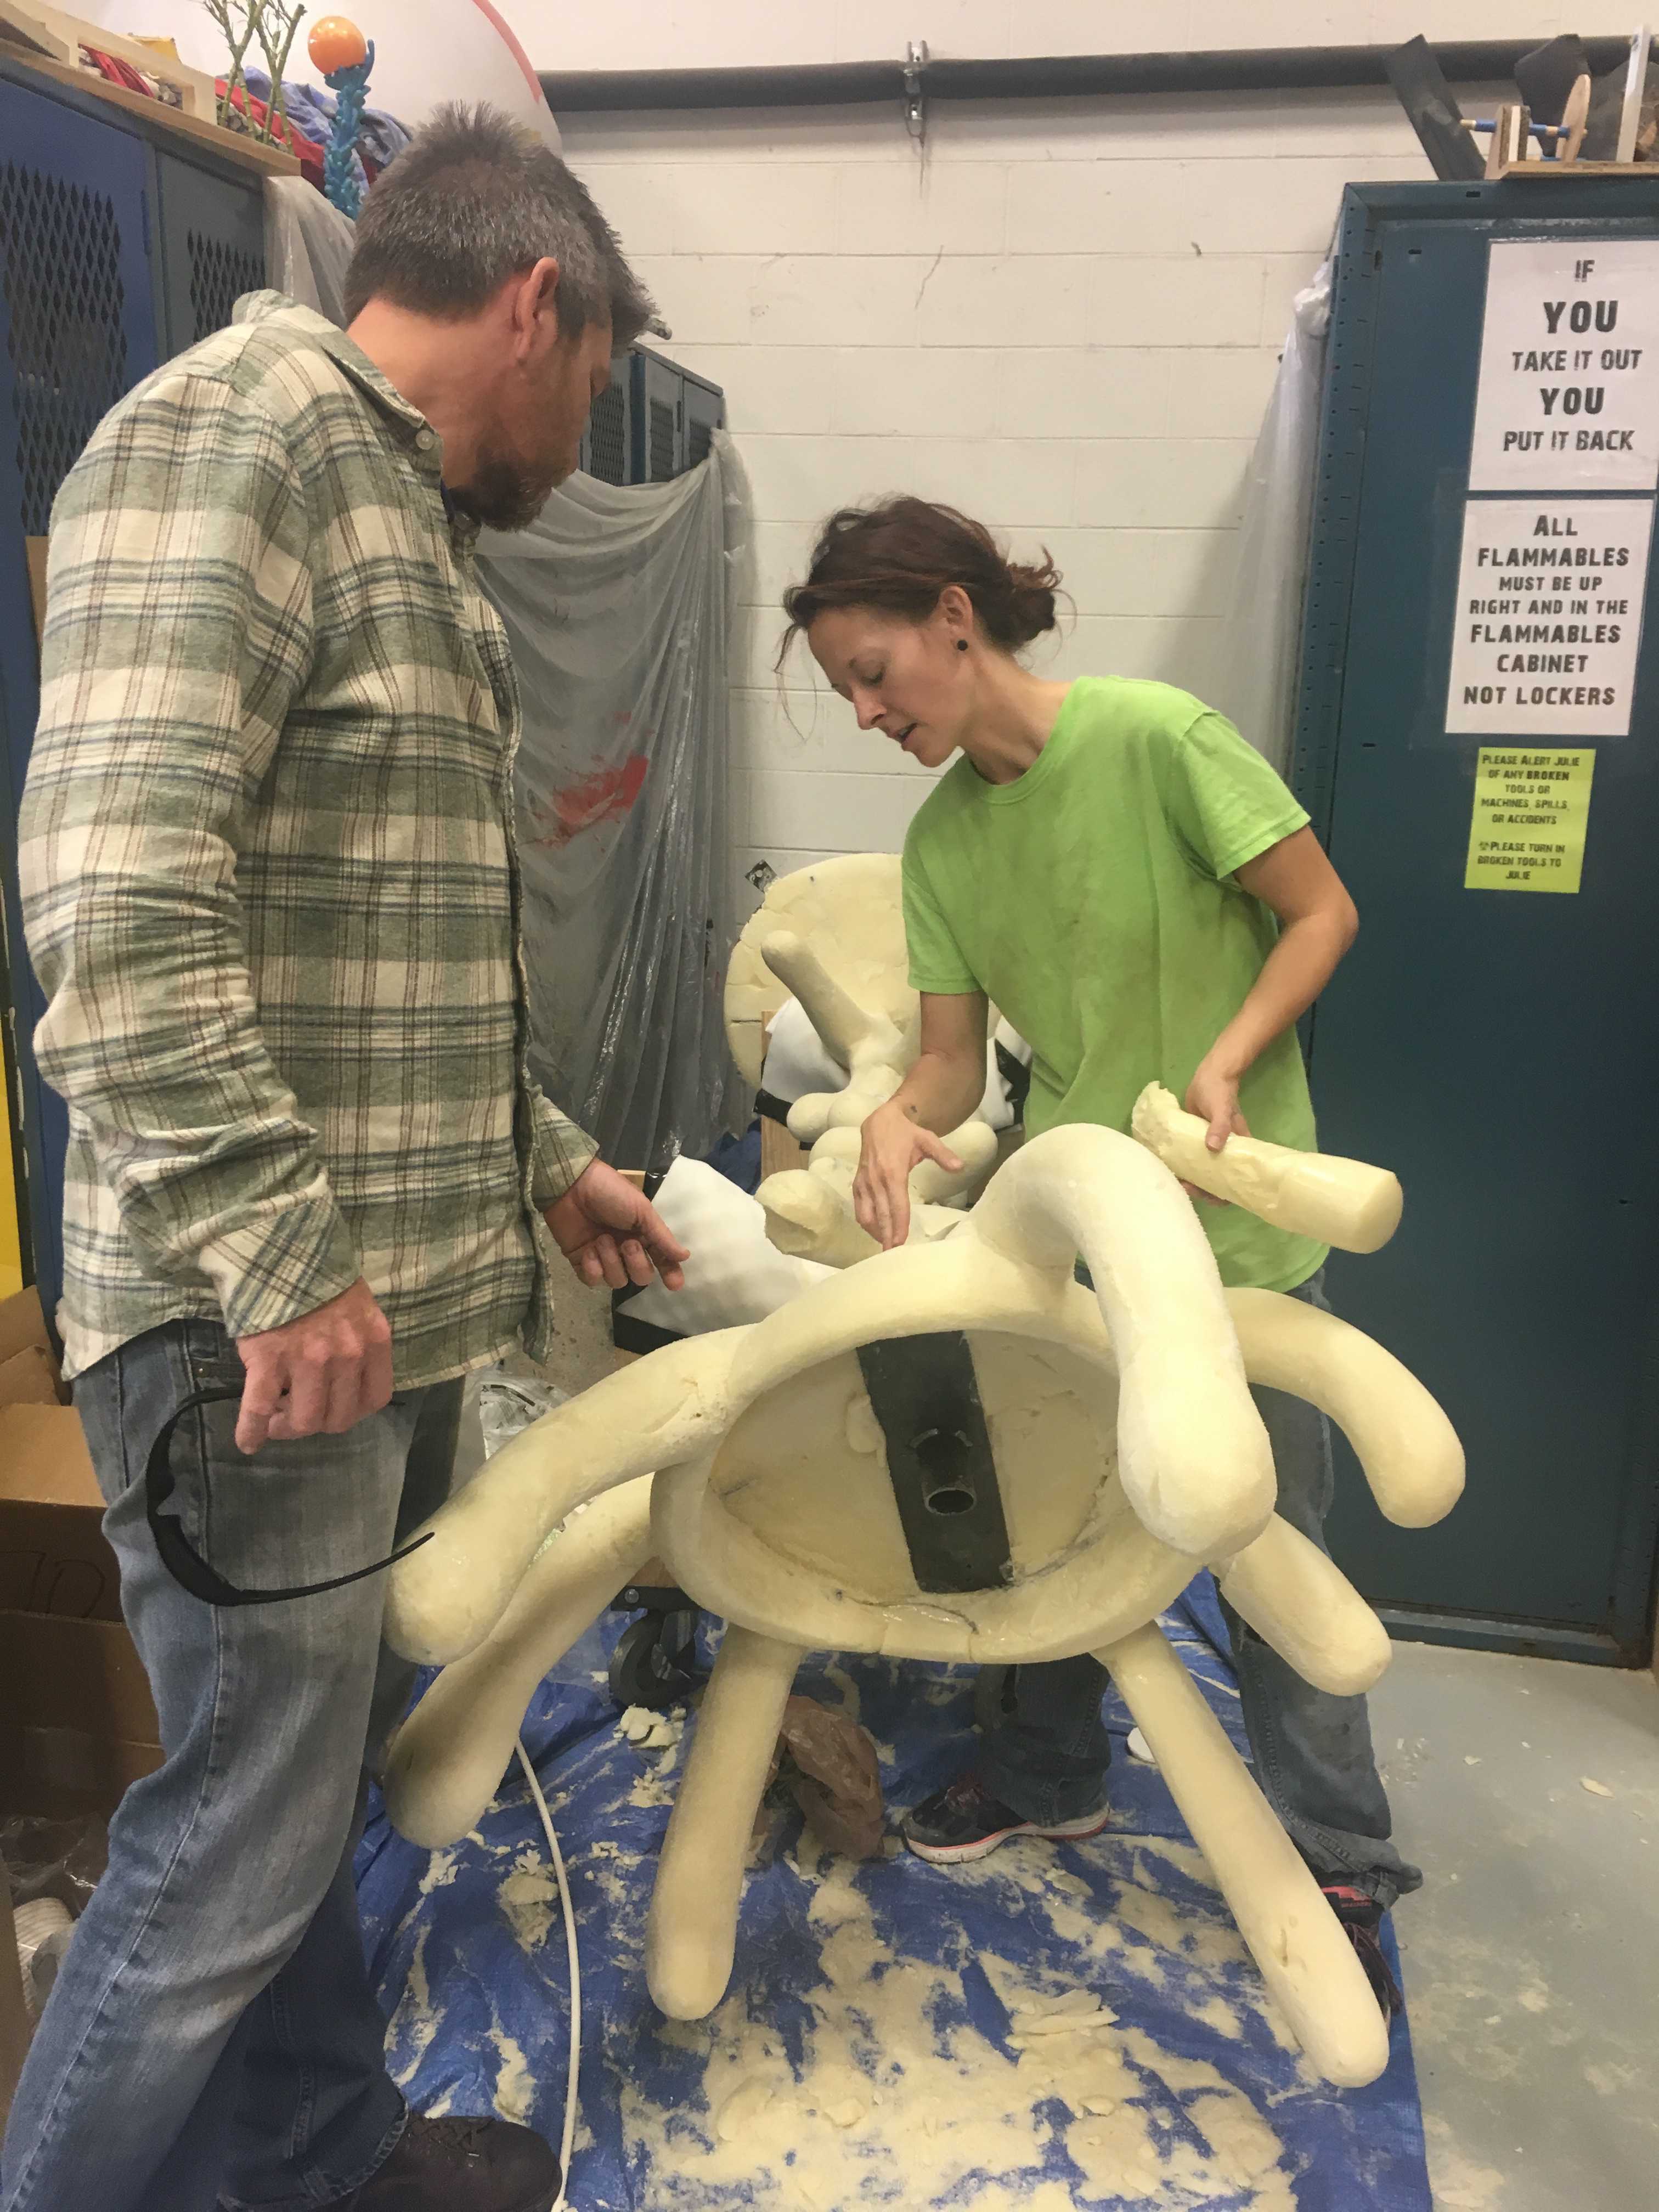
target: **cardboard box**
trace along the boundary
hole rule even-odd
[[[118,1624],[121,1619],[118,1563],[101,1530],[104,1507],[78,1417],[71,1407],[16,1403],[0,1406],[0,1610]]]
[[[112,1810],[129,1784],[161,1764],[159,1730],[146,1677],[120,1613],[118,1564],[101,1530],[104,1507],[77,1412],[67,1403],[38,1297],[29,1290],[0,1304],[0,1680],[7,1692],[0,1708],[0,1809],[55,1815]]]
[[[15,1689],[0,1724],[0,1809],[67,1815],[80,1811],[112,1810],[131,1784],[158,1768],[162,1760],[157,1720],[145,1672],[124,1625],[20,1612],[0,1612],[0,1676]]]
[[[0,1406],[18,1403],[46,1405],[60,1405],[62,1388],[56,1363],[48,1351],[30,1346],[0,1362]]]
[[[0,1364],[7,1363],[16,1354],[33,1349],[45,1354],[57,1376],[57,1364],[39,1295],[33,1288],[27,1288],[0,1302]]]

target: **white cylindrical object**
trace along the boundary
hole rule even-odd
[[[1400,1224],[1403,1202],[1401,1184],[1391,1172],[1358,1161],[1300,1151],[1253,1138],[1232,1136],[1219,1153],[1208,1150],[1206,1122],[1182,1109],[1170,1091],[1154,1083],[1142,1093],[1133,1110],[1132,1133],[1181,1179],[1288,1232],[1361,1255],[1374,1252],[1389,1241]]]

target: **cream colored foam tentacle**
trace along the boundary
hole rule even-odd
[[[1349,1938],[1183,1665],[1153,1624],[1096,1655],[1112,1674],[1276,2001],[1315,2067],[1339,2086],[1358,2087],[1378,2078],[1389,2063],[1389,2029]]]
[[[781,1170],[763,1181],[756,1194],[765,1212],[768,1239],[782,1253],[839,1268],[851,1267],[875,1255],[881,1248],[860,1226],[836,1189],[823,1176],[805,1169]]]
[[[395,1650],[422,1663],[447,1663],[473,1649],[495,1624],[545,1536],[575,1506],[655,1468],[691,1457],[717,1439],[729,1419],[727,1384],[733,1352],[749,1332],[740,1328],[687,1340],[601,1381],[520,1433],[501,1449],[475,1480],[426,1524],[432,1539],[390,1571],[384,1634]]]
[[[1172,1548],[1195,1559],[1230,1555],[1261,1533],[1274,1507],[1276,1487],[1270,1444],[1247,1387],[1243,1361],[1212,1253],[1189,1200],[1153,1154],[1122,1135],[1098,1127],[1071,1126],[1048,1132],[1016,1153],[994,1178],[961,1234],[1054,1275],[1068,1273],[1079,1252],[1088,1264],[1120,1368],[1119,1472],[1125,1495],[1146,1528]]]
[[[1220,1576],[1221,1592],[1244,1620],[1309,1682],[1337,1696],[1363,1695],[1380,1679],[1392,1656],[1389,1640],[1380,1620],[1329,1558],[1298,1531],[1275,1515],[1260,1537],[1237,1557]]]
[[[1152,1084],[1143,1092],[1133,1112],[1133,1134],[1178,1176],[1279,1228],[1354,1253],[1370,1254],[1388,1243],[1399,1225],[1404,1202],[1401,1185],[1392,1172],[1351,1159],[1296,1150],[1252,1138],[1231,1137],[1219,1154],[1208,1151],[1205,1121],[1183,1110],[1169,1091]]]
[[[779,1735],[783,1713],[802,1650],[729,1626],[698,1713],[696,1733],[664,1840],[647,1924],[646,1954],[647,1986],[659,2008],[672,2019],[702,2019],[720,2002],[731,1978],[738,1914],[750,1834]]]
[[[762,1182],[756,1194],[765,1212],[768,1239],[784,1254],[842,1269],[879,1255],[882,1246],[858,1224],[852,1198],[853,1168],[828,1156],[820,1163],[815,1152],[813,1167],[781,1171]],[[961,1209],[916,1202],[912,1205],[908,1238],[911,1243],[933,1242],[957,1231],[964,1218]]]
[[[447,1846],[474,1826],[495,1793],[511,1756],[528,1702],[538,1684],[644,1565],[651,1553],[651,1476],[641,1476],[599,1499],[556,1535],[532,1565],[498,1624],[479,1647],[439,1674],[398,1732],[390,1749],[384,1783],[388,1814],[400,1833],[426,1849]]]
[[[793,932],[779,931],[765,938],[760,949],[767,966],[784,982],[801,1004],[826,1048],[845,1066],[854,1046],[879,1043],[884,1055],[889,1046],[896,1050],[900,1042],[899,1030],[884,1016],[866,1012],[833,977],[813,947]]]
[[[1261,1290],[1237,1290],[1225,1293],[1251,1382],[1305,1399],[1334,1419],[1351,1442],[1381,1510],[1390,1521],[1405,1527],[1427,1527],[1446,1516],[1462,1494],[1466,1473],[1462,1448],[1443,1410],[1420,1382],[1394,1356],[1352,1326],[1301,1299]]]

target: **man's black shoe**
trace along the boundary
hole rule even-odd
[[[338,2212],[551,2212],[562,2179],[558,2160],[548,2142],[529,2128],[495,2118],[449,2117],[433,2118],[411,2113],[405,2130],[389,2158],[369,2180],[341,2203]]]

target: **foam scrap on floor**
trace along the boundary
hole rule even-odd
[[[659,2106],[633,2081],[622,2083],[624,2136],[666,2209],[775,2202],[802,2212],[838,2212],[854,2203],[951,2208],[958,2212],[1066,2212],[1096,2203],[1189,2208],[1223,2203],[1247,2212],[1296,2212],[1281,2142],[1261,2110],[1207,2063],[1168,2051],[1141,2029],[1121,2027],[1101,1993],[981,1950],[949,1965],[897,1955],[881,1935],[854,1866],[823,1861],[809,1916],[818,1939],[823,1984],[809,1998],[810,2025],[793,2058],[783,2033],[738,1990],[707,2022],[665,2024],[659,2035],[701,2061],[704,2110]],[[1235,1942],[1218,1927],[1168,1911],[1136,1913],[1175,1942],[1190,1965],[1203,1952],[1231,1955]],[[983,1973],[1007,2018],[1000,2037],[970,2021],[963,1973]],[[1097,1938],[1104,1923],[1085,1919],[1062,1887],[1051,1885],[1045,1904]],[[1069,2186],[1053,2177],[1056,2148],[1079,2178]],[[1167,1906],[1130,1888],[1123,1898]]]

